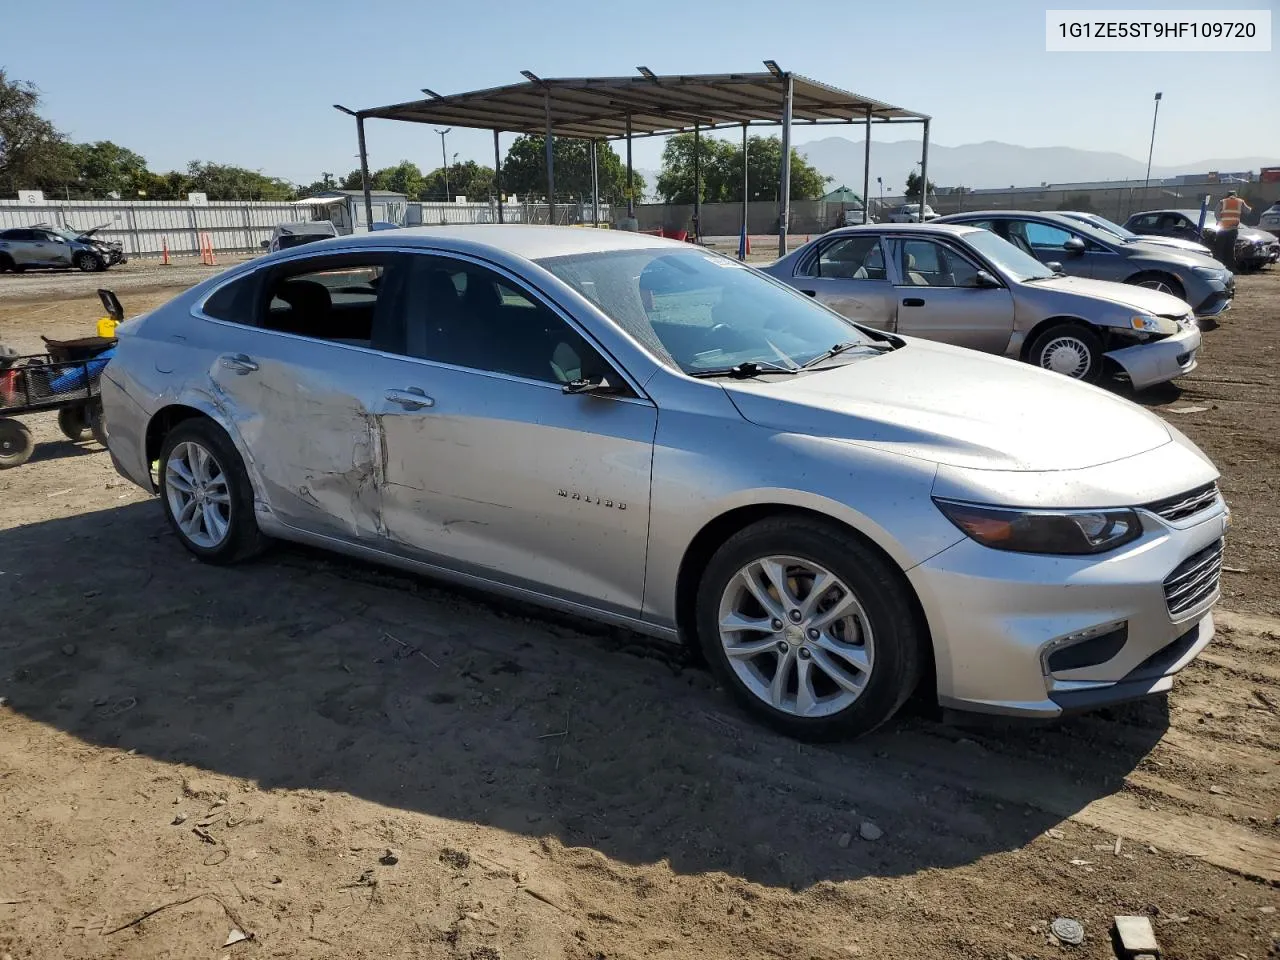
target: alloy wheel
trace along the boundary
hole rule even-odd
[[[230,530],[231,498],[228,478],[213,454],[197,441],[184,441],[173,448],[165,465],[165,489],[169,508],[181,532],[192,544],[207,549],[217,548],[226,538]]]
[[[1157,279],[1149,279],[1136,284],[1140,287],[1155,290],[1162,293],[1173,295],[1173,290],[1171,286],[1163,280]]]
[[[1040,364],[1042,368],[1074,378],[1081,379],[1092,366],[1092,357],[1089,347],[1078,338],[1067,336],[1060,336],[1050,341],[1040,352]]]
[[[840,578],[816,563],[790,556],[767,556],[745,565],[730,579],[721,596],[718,614],[719,637],[731,669],[753,695],[781,712],[798,717],[827,717],[846,709],[864,692],[874,666],[874,638],[870,622],[856,595]]]

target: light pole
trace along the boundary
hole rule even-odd
[[[1162,98],[1162,92],[1156,92],[1154,98],[1153,124],[1149,150],[1148,161],[1144,183],[1144,205],[1148,200],[1148,190],[1156,129],[1156,125],[1158,118],[1158,114],[1159,104]]]
[[[883,218],[884,212],[884,193],[882,177],[878,176],[876,178],[879,190],[879,203],[878,216]]]
[[[443,130],[434,130],[441,137],[442,157],[442,170],[444,178],[445,188],[445,201],[448,202],[450,198],[450,191],[448,177],[448,162],[445,141],[446,134],[452,131],[450,127]]]

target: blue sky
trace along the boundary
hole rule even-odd
[[[752,0],[665,0],[620,4],[574,0],[439,2],[435,0],[216,0],[211,3],[61,0],[5,4],[0,62],[11,78],[33,81],[43,91],[46,115],[75,140],[111,139],[144,155],[153,169],[177,168],[194,158],[243,165],[301,183],[356,167],[354,122],[332,109],[333,102],[361,108],[414,98],[424,85],[443,94],[518,81],[521,68],[546,76],[630,74],[641,63],[659,73],[753,71],[768,57],[796,72],[934,116],[933,142],[951,146],[995,139],[1027,146],[1072,146],[1146,157],[1154,90],[1163,91],[1155,163],[1174,164],[1212,157],[1280,156],[1280,52],[1245,54],[1053,54],[1044,52],[1044,7],[1069,7],[1064,1],[988,0],[980,5],[931,0],[908,3],[811,0],[798,4]],[[440,141],[427,127],[370,120],[369,151],[375,169],[409,157],[427,170],[440,162]],[[449,152],[492,164],[491,133],[455,131],[448,138]],[[662,140],[636,140],[635,165],[657,168]],[[1250,0],[1221,4],[1200,0],[1199,8],[1247,6],[1276,9],[1278,0]],[[798,133],[797,143],[842,131],[831,127]],[[908,139],[914,127],[890,130],[890,139]],[[1086,0],[1083,8],[1136,7]]]

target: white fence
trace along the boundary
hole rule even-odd
[[[181,201],[68,201],[46,200],[41,203],[27,203],[17,200],[0,200],[0,229],[24,227],[42,223],[74,230],[84,230],[104,224],[98,236],[122,242],[127,257],[159,256],[166,241],[171,255],[197,255],[200,250],[200,234],[207,232],[216,251],[252,251],[260,249],[261,241],[269,239],[276,224],[307,217],[305,213],[289,203],[234,201],[199,205]]]

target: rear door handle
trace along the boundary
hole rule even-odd
[[[240,375],[244,375],[259,370],[259,365],[244,353],[232,355],[225,355],[220,358],[221,366]]]
[[[404,389],[391,389],[386,391],[385,396],[387,401],[397,404],[407,410],[417,410],[434,406],[434,400],[419,388],[412,387]]]
[[[925,305],[925,300],[921,298],[905,298],[901,301],[903,306],[912,307],[920,307]]]

